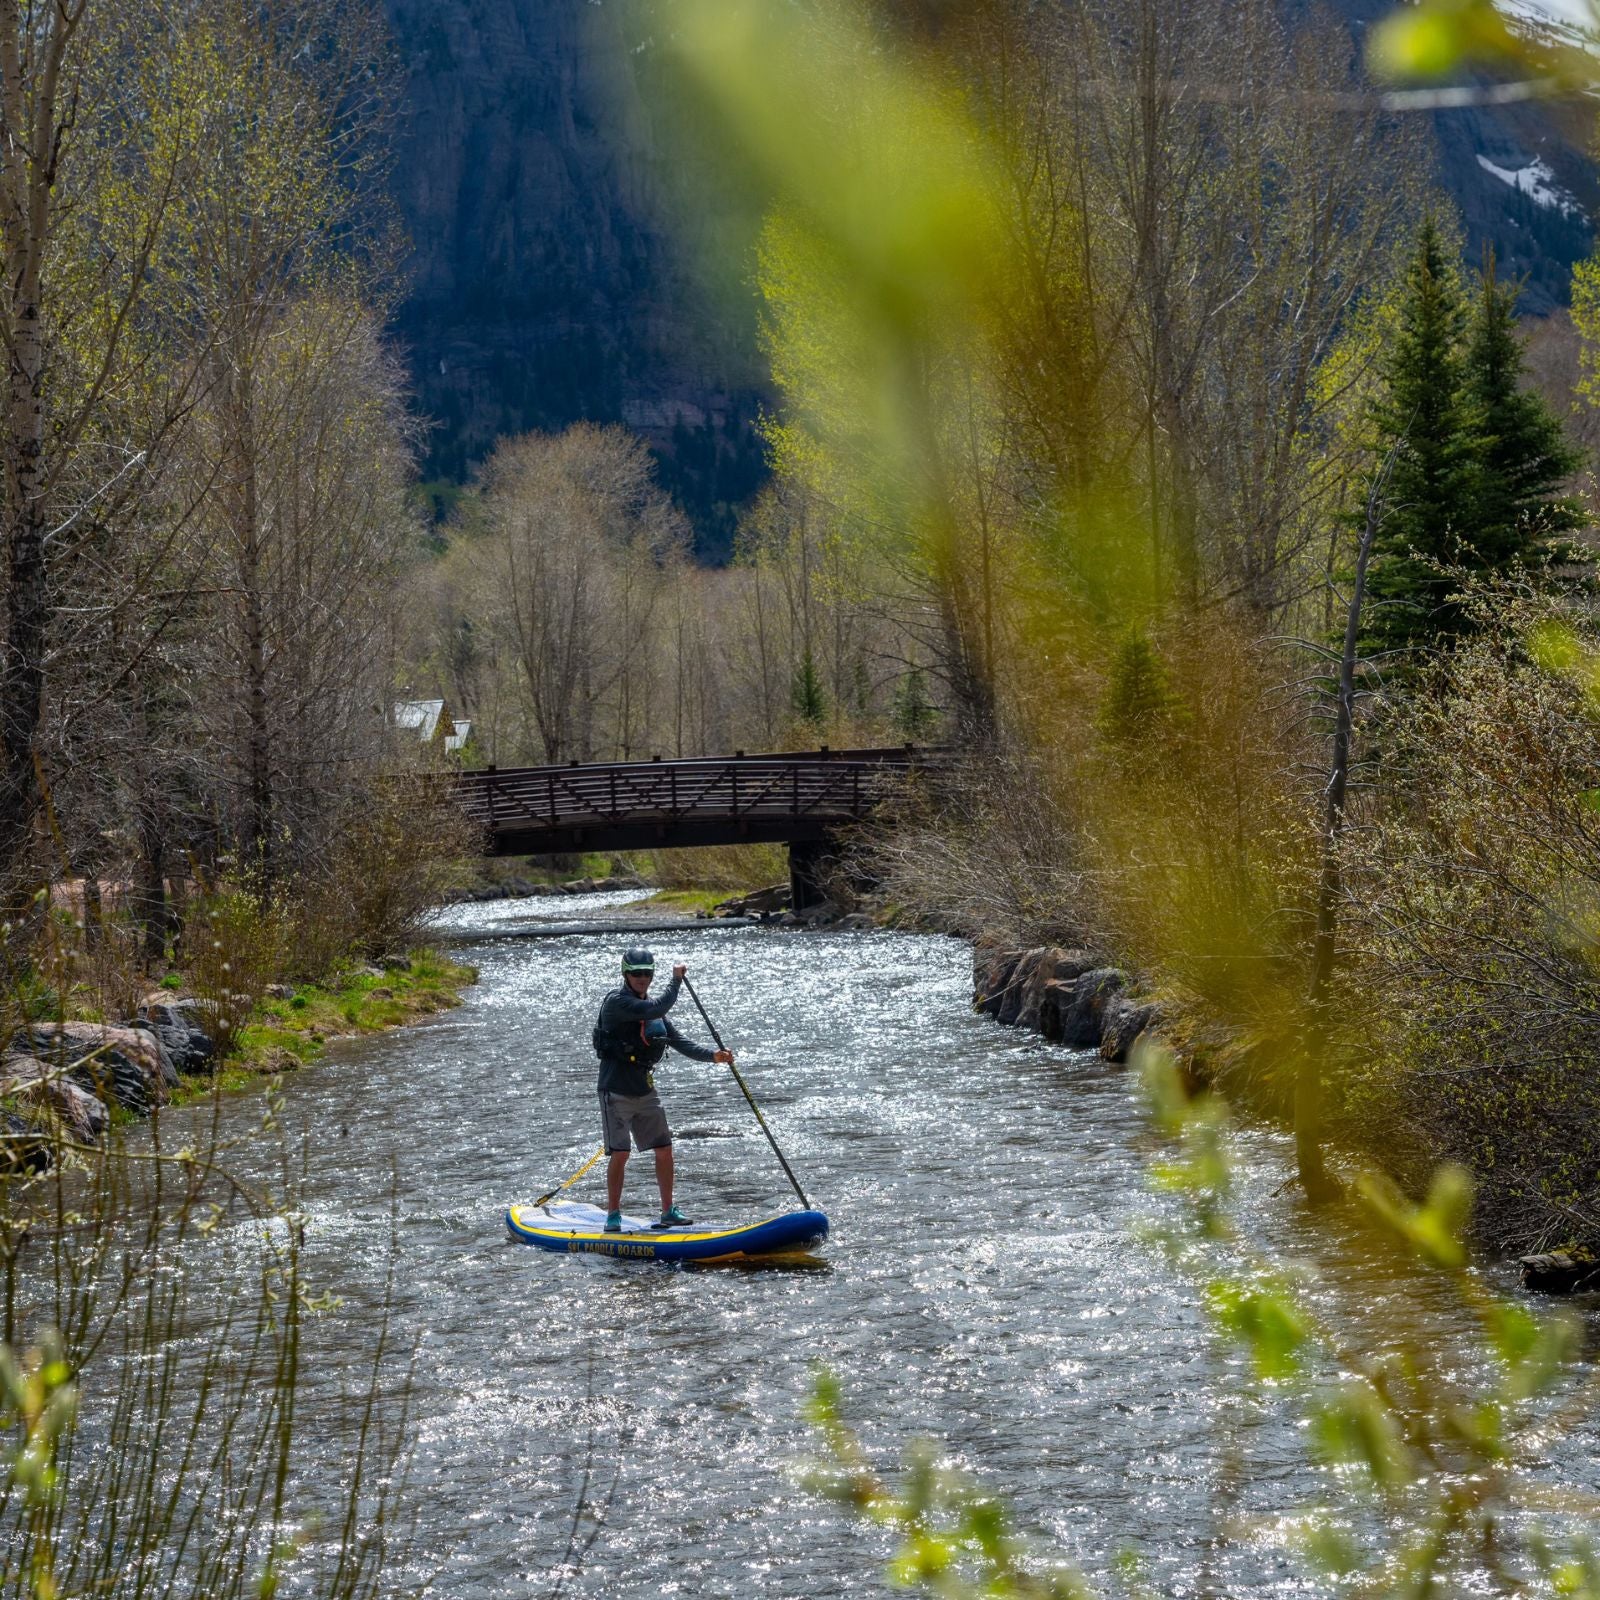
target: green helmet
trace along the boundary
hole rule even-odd
[[[650,950],[641,948],[630,948],[622,956],[621,970],[624,974],[635,973],[646,973],[653,974],[655,967],[654,955]]]

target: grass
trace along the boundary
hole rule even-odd
[[[364,969],[347,970],[324,983],[299,985],[289,997],[262,1000],[215,1075],[188,1079],[173,1093],[173,1104],[185,1104],[219,1091],[239,1090],[276,1073],[317,1060],[332,1039],[380,1032],[460,1004],[460,990],[477,980],[475,968],[451,962],[433,950],[413,950],[408,969],[377,973]]]
[[[636,910],[670,911],[690,914],[702,910],[710,911],[726,900],[741,892],[737,889],[723,888],[719,889],[690,889],[662,890],[630,903],[621,909]]]

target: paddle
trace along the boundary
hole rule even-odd
[[[755,1115],[766,1137],[802,1204],[807,1210],[811,1209],[810,1203],[779,1146],[743,1077],[731,1059],[727,1065]],[[683,982],[707,1026],[719,1051],[727,1049],[693,987],[685,974]]]
[[[587,1173],[606,1151],[602,1145],[578,1171],[554,1189],[539,1197],[533,1204],[535,1208],[542,1206],[576,1182]]]

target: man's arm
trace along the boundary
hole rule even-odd
[[[667,1043],[681,1053],[696,1061],[706,1063],[732,1063],[732,1053],[724,1048],[712,1049],[690,1040],[679,1033],[669,1019],[663,1019]]]
[[[697,1062],[709,1063],[717,1060],[718,1052],[689,1039],[682,1035],[668,1019],[664,1021],[666,1041],[673,1049]]]

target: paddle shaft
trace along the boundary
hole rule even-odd
[[[726,1064],[744,1095],[793,1188],[806,1209],[811,1209],[808,1199],[770,1129],[764,1116],[736,1065],[731,1060]],[[683,983],[706,1024],[719,1051],[727,1049],[692,985],[685,974]]]

